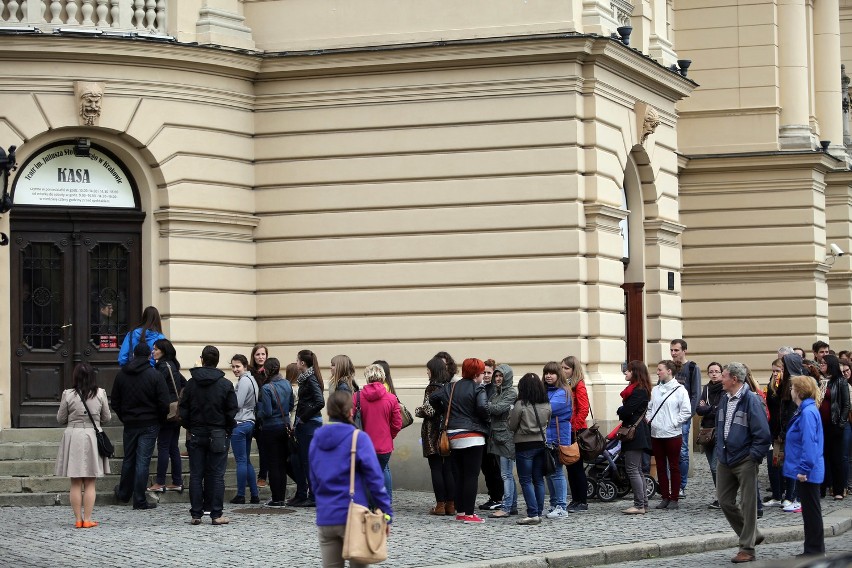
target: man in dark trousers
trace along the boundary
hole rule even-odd
[[[135,346],[132,359],[120,370],[115,379],[111,395],[112,409],[124,424],[123,437],[124,454],[119,485],[115,486],[114,493],[119,502],[128,502],[132,495],[134,509],[142,510],[155,508],[156,504],[147,502],[145,493],[148,481],[150,463],[161,424],[167,415],[170,400],[169,393],[162,375],[152,367],[149,361],[151,351],[146,342],[142,341]]]
[[[701,382],[701,371],[696,363],[687,359],[687,343],[683,338],[671,340],[670,345],[671,360],[675,362],[677,369],[675,377],[678,382],[685,387],[689,396],[693,416],[695,415],[702,387]],[[692,418],[682,425],[682,441],[679,464],[681,473],[681,482],[679,498],[684,500],[690,464],[690,433]]]
[[[191,524],[200,525],[205,506],[209,506],[212,525],[224,525],[230,521],[223,514],[224,490],[224,478],[231,433],[236,423],[235,418],[238,409],[237,400],[233,384],[217,366],[219,362],[219,352],[216,347],[208,345],[202,350],[201,359],[202,367],[190,369],[191,379],[183,391],[179,407],[182,425],[191,433],[187,446],[189,453],[190,476]]]

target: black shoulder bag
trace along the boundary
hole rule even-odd
[[[89,410],[85,400],[79,392],[77,393],[83,403],[87,413],[91,421],[96,433],[96,437],[99,455],[103,457],[112,458],[114,455],[114,447],[107,435],[102,429],[99,430]]]
[[[548,476],[554,474],[556,471],[556,462],[553,453],[546,445],[546,437],[544,428],[541,425],[539,416],[535,404],[532,404],[537,425],[541,433],[543,442],[545,446],[544,449],[544,475]]]

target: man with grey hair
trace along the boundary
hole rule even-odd
[[[757,528],[757,498],[756,483],[759,465],[767,453],[771,440],[769,425],[761,402],[745,383],[747,369],[742,363],[732,362],[723,369],[722,382],[724,392],[720,400],[716,420],[717,498],[727,520],[739,537],[739,553],[731,559],[735,563],[755,561],[755,546],[765,539]],[[739,504],[736,497],[739,490],[741,497]]]
[[[778,359],[782,359],[784,355],[788,354],[793,353],[793,347],[787,346],[778,347],[777,356]]]

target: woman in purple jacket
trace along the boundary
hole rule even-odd
[[[351,421],[353,402],[350,394],[344,391],[336,391],[330,395],[326,407],[330,421],[318,429],[314,435],[309,448],[310,480],[316,501],[318,536],[324,568],[344,568],[342,550],[349,503],[350,457],[353,432],[355,428]],[[369,505],[365,490],[366,486],[380,510],[387,516],[389,534],[392,511],[391,502],[384,484],[384,476],[376,455],[375,449],[369,436],[361,435],[357,437],[356,456],[355,502],[365,506]],[[361,568],[363,564],[350,561],[349,568]]]

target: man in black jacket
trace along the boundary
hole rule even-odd
[[[123,367],[116,376],[111,394],[112,409],[124,424],[123,437],[124,455],[119,485],[115,487],[114,493],[119,502],[128,502],[132,495],[134,509],[153,509],[157,505],[147,503],[146,494],[150,463],[160,427],[168,412],[170,398],[163,376],[152,367],[149,360],[151,351],[146,342],[140,341],[135,347],[133,352],[134,358]]]
[[[181,422],[190,433],[188,445],[190,472],[191,525],[200,525],[205,506],[209,506],[212,525],[228,524],[229,520],[223,516],[224,488],[224,476],[231,433],[236,423],[235,418],[238,406],[233,384],[217,366],[219,361],[219,352],[216,347],[208,345],[203,350],[201,356],[202,367],[190,369],[191,379],[183,391],[179,407]]]

